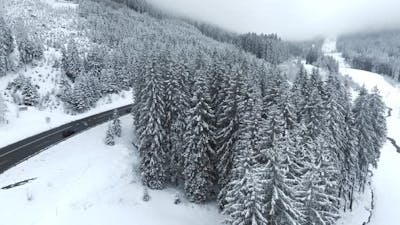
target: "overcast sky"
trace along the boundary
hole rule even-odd
[[[237,32],[277,33],[284,38],[289,39],[305,39],[319,35],[327,35],[331,36],[338,33],[349,32],[367,29],[379,29],[385,27],[400,27],[400,0],[147,0],[158,6],[181,15],[187,16],[209,22]]]

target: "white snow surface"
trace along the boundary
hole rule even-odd
[[[107,124],[98,126],[58,144],[20,164],[0,175],[0,187],[31,178],[37,178],[26,184],[6,190],[0,189],[0,225],[86,225],[90,224],[103,225],[117,224],[124,225],[205,225],[219,224],[223,218],[219,214],[214,203],[198,205],[187,202],[181,193],[171,187],[161,191],[149,190],[150,201],[146,203],[142,200],[144,189],[140,181],[139,175],[136,171],[138,162],[137,153],[132,144],[133,139],[132,116],[123,116],[122,121],[122,138],[117,138],[115,146],[106,146],[103,141]],[[175,205],[174,199],[176,192],[182,196],[182,203]]]
[[[375,193],[375,207],[370,225],[400,225],[400,180],[397,174],[400,170],[400,154],[388,140],[381,150],[381,156],[378,164],[378,168],[373,170],[372,187]],[[394,139],[399,145],[400,141],[400,84],[387,77],[371,72],[351,68],[345,62],[341,54],[336,51],[336,39],[328,39],[323,46],[323,51],[337,59],[340,65],[340,72],[351,77],[355,82],[361,85],[365,85],[367,89],[371,90],[376,86],[379,90],[387,107],[392,108],[392,116],[387,118],[388,136]],[[370,205],[369,201],[371,197],[368,190],[363,198],[358,200],[361,204],[357,204],[353,212],[345,214],[338,224],[360,225],[367,220],[368,216],[367,210]]]

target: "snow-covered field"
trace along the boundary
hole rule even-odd
[[[388,140],[381,150],[381,155],[377,169],[373,170],[372,187],[375,193],[375,207],[370,225],[396,225],[400,224],[400,207],[398,203],[400,202],[400,180],[398,173],[400,170],[400,155]],[[388,136],[400,143],[400,84],[392,81],[388,78],[375,73],[350,68],[345,62],[341,54],[336,52],[336,47],[335,40],[333,39],[326,42],[323,49],[325,53],[333,56],[339,61],[341,73],[349,75],[358,84],[363,85],[370,90],[376,86],[379,90],[387,106],[392,109],[392,116],[387,118],[388,132]],[[367,219],[368,215],[364,212],[368,210],[364,207],[371,205],[365,200],[360,200],[361,204],[357,204],[356,208],[353,213],[346,214],[341,221],[345,221],[338,224],[360,224]],[[364,198],[370,199],[368,192]]]
[[[181,204],[175,205],[174,201],[177,190],[170,188],[160,191],[149,190],[151,200],[145,203],[142,199],[144,190],[137,173],[132,173],[137,167],[137,156],[136,151],[132,145],[133,137],[132,116],[124,116],[122,120],[122,137],[117,139],[115,147],[106,146],[103,142],[107,125],[103,124],[84,133],[71,138],[22,163],[0,175],[0,187],[31,178],[37,178],[27,184],[6,190],[0,189],[0,225],[86,225],[90,224],[103,225],[115,224],[122,225],[206,225],[219,224],[222,219],[214,204],[206,205],[199,205],[188,203],[183,197]]]

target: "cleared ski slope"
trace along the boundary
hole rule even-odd
[[[381,156],[377,169],[373,171],[372,183],[372,187],[375,193],[375,207],[370,225],[399,225],[400,223],[400,155],[388,140],[381,150]],[[346,74],[354,80],[357,84],[363,85],[370,90],[376,86],[379,90],[387,106],[392,108],[391,116],[387,118],[388,132],[388,137],[392,138],[398,143],[400,143],[400,83],[393,82],[391,79],[375,73],[350,68],[345,62],[341,54],[336,51],[336,39],[328,39],[323,46],[324,53],[334,57],[339,61],[340,71],[342,74]],[[345,215],[343,220],[350,222],[346,224],[356,225],[361,224],[365,219],[365,201],[360,200],[364,204],[359,204],[352,214]],[[369,198],[368,192],[364,197]],[[351,221],[358,221],[355,223],[349,221]]]

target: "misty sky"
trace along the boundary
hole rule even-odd
[[[370,29],[379,29],[385,27],[400,27],[400,0],[148,0],[156,5],[175,13],[215,24],[236,32],[276,33],[286,39],[304,39],[320,35],[334,35],[338,33],[349,32]]]

